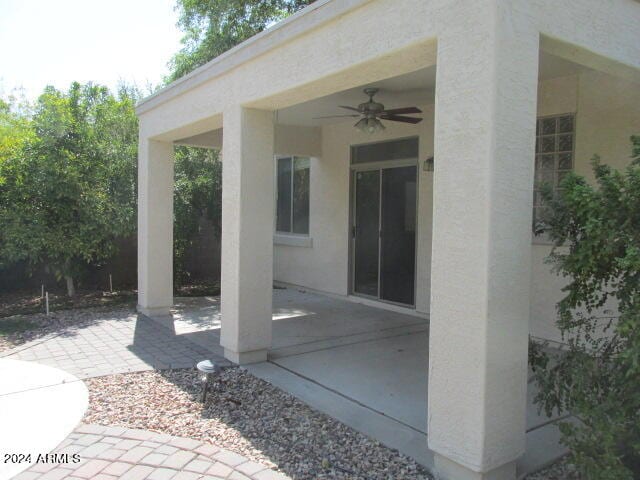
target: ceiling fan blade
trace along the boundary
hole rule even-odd
[[[399,122],[407,123],[416,124],[422,121],[424,119],[420,118],[415,118],[402,116],[390,115],[382,115],[378,118],[385,120]]]
[[[349,106],[339,105],[340,108],[342,108],[358,112],[360,112],[361,111],[357,108]]]
[[[325,116],[313,117],[313,119],[319,119],[338,118],[342,118],[347,117],[356,118],[361,116],[358,114],[346,114],[344,115],[335,115]]]
[[[381,113],[389,115],[406,114],[422,113],[422,112],[419,108],[415,107],[406,107],[402,108],[392,109],[385,110]]]

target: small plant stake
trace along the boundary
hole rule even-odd
[[[44,300],[45,293],[44,290],[44,284],[41,284],[41,300]]]
[[[113,274],[109,274],[109,282],[110,292],[113,293],[112,275]]]
[[[49,316],[49,296],[47,291],[45,294],[45,295],[46,315]]]

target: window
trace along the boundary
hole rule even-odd
[[[277,191],[276,214],[276,232],[304,234],[309,234],[309,197],[310,175],[310,159],[303,157],[283,157],[277,159]]]
[[[537,122],[535,154],[535,170],[533,226],[535,230],[545,208],[540,189],[543,184],[551,185],[556,194],[560,189],[559,185],[566,175],[573,169],[575,127],[575,116],[571,114],[539,118]]]
[[[364,163],[405,159],[411,159],[418,158],[418,137],[411,138],[357,145],[351,147],[351,163],[354,165]]]

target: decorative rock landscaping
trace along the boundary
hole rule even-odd
[[[239,368],[233,368],[223,372],[210,390],[205,405],[199,404],[200,378],[195,369],[137,373],[94,378],[86,380],[90,393],[90,406],[84,421],[89,423],[145,429],[204,441],[243,455],[253,461],[278,470],[296,479],[431,479],[427,471],[412,460],[364,436],[335,420],[310,408],[298,400]]]

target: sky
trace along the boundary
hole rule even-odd
[[[23,87],[28,99],[35,99],[47,84],[66,90],[72,81],[100,83],[114,89],[121,80],[134,84],[146,91],[147,84],[157,85],[168,72],[167,63],[180,47],[181,32],[175,26],[179,15],[174,10],[175,0],[0,0],[0,97],[7,95],[16,87]]]

